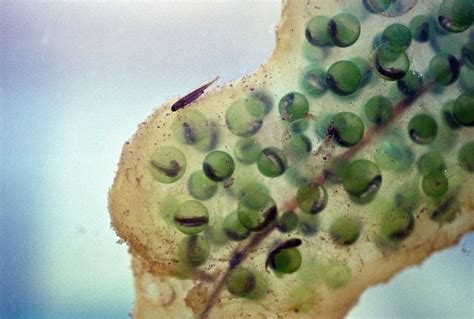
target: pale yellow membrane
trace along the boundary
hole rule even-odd
[[[457,151],[464,142],[474,138],[473,128],[463,128],[457,133],[451,133],[445,128],[440,130],[440,135],[453,141],[444,151],[451,188],[456,190],[455,220],[447,223],[437,223],[429,218],[429,213],[437,207],[428,197],[422,197],[422,203],[415,214],[415,228],[409,237],[393,247],[381,247],[377,242],[380,223],[377,217],[396,189],[420,178],[416,168],[402,175],[382,171],[383,183],[375,201],[366,205],[357,205],[351,202],[340,184],[326,184],[329,198],[328,205],[318,217],[321,230],[316,236],[305,237],[299,232],[286,236],[274,230],[242,264],[263,274],[268,283],[267,293],[262,299],[254,300],[233,297],[223,288],[207,316],[213,318],[339,318],[346,314],[366,288],[388,280],[402,269],[420,263],[433,252],[456,244],[461,236],[474,228],[474,177],[457,166]],[[158,108],[140,127],[136,134],[124,145],[116,177],[109,195],[109,208],[113,226],[119,236],[129,245],[135,278],[136,300],[133,314],[135,318],[198,318],[209,298],[209,294],[216,286],[228,266],[229,256],[236,247],[245,243],[228,242],[224,245],[212,245],[210,259],[193,273],[184,270],[177,253],[177,245],[185,237],[166,217],[168,212],[164,210],[164,199],[169,195],[179,201],[191,199],[186,187],[190,174],[200,168],[205,154],[190,146],[179,144],[172,135],[171,123],[180,112],[171,113],[170,108],[173,100]],[[223,150],[233,155],[232,148],[238,138],[225,128],[225,110],[233,101],[247,96],[254,90],[264,90],[272,96],[276,105],[282,96],[291,91],[300,91],[299,82],[302,71],[310,64],[303,54],[304,30],[307,20],[316,15],[332,16],[342,11],[358,7],[353,1],[296,1],[284,1],[282,17],[277,33],[277,45],[269,61],[254,73],[225,86],[208,92],[190,107],[203,113],[209,119],[217,122],[219,129],[219,141],[216,149]],[[430,13],[438,5],[428,1],[419,1],[414,8],[400,17],[390,18],[366,13],[359,17],[362,28],[360,39],[349,48],[332,48],[321,64],[324,69],[336,61],[356,57],[371,58],[371,39],[389,24],[397,22],[407,24],[414,15]],[[396,83],[375,79],[350,99],[336,98],[330,92],[317,99],[309,97],[311,114],[316,118],[322,113],[348,111],[360,114],[361,107],[368,97],[378,94],[386,95],[396,90]],[[148,172],[148,160],[156,148],[163,145],[177,146],[185,155],[188,163],[186,173],[177,183],[161,184],[155,181]],[[292,237],[302,238],[303,243],[299,248],[303,256],[303,265],[296,273],[279,278],[264,268],[267,251],[275,241]],[[453,84],[440,95],[428,93],[419,98],[390,128],[401,132],[406,144],[411,146],[417,158],[429,149],[424,146],[418,146],[409,140],[405,129],[410,118],[422,110],[431,113],[441,126],[441,104],[460,95],[459,87]],[[329,223],[340,214],[351,214],[360,218],[364,225],[359,239],[353,246],[345,247],[336,245],[330,240],[327,231]],[[235,181],[257,180],[268,186],[279,208],[294,197],[297,188],[290,186],[284,177],[269,179],[258,173],[254,166],[236,167]],[[274,106],[256,137],[263,146],[275,146],[281,148],[283,128],[278,117],[278,108]],[[204,202],[209,211],[211,222],[228,214],[237,207],[237,201],[226,194],[221,185],[217,194],[211,200]],[[424,72],[433,53],[427,44],[413,43],[408,51],[413,70]],[[336,289],[330,287],[325,280],[325,269],[334,264],[348,266],[350,277],[346,286]],[[317,175],[324,166],[323,155],[335,156],[344,150],[339,147],[331,147],[321,154],[315,152],[306,172]],[[354,157],[373,160],[374,148],[381,135],[359,151]],[[319,141],[313,141],[315,150]]]

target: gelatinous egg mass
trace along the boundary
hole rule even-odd
[[[169,109],[176,100],[169,101],[150,116],[124,148],[115,181],[110,191],[109,205],[113,228],[130,247],[137,292],[134,313],[135,318],[342,318],[366,288],[387,280],[404,268],[419,263],[433,252],[456,243],[462,234],[474,229],[474,113],[473,36],[474,2],[469,0],[405,0],[396,1],[376,0],[348,1],[283,1],[282,21],[278,27],[276,48],[268,61],[252,74],[213,90],[207,89],[203,96],[175,112]]]

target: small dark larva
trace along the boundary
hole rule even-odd
[[[185,107],[193,102],[201,96],[207,88],[213,84],[213,83],[219,79],[218,75],[216,78],[210,81],[206,84],[200,87],[188,94],[181,98],[171,106],[171,110],[174,112]]]

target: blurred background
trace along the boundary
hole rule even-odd
[[[264,63],[274,47],[274,31],[282,8],[279,0],[268,1],[206,1],[131,3],[0,2],[0,290],[0,318],[128,318],[133,304],[133,284],[127,247],[116,243],[118,239],[111,229],[107,209],[107,192],[112,183],[122,146],[151,111],[170,97],[177,96],[218,75],[221,83],[240,77]],[[367,290],[348,318],[474,318],[474,283],[474,237],[472,233],[463,238],[458,246],[434,255],[421,266],[404,271],[387,284]]]

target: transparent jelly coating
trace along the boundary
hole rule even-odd
[[[474,114],[472,74],[472,26],[470,1],[403,0],[325,1],[284,1],[282,19],[277,31],[275,51],[264,65],[239,80],[208,89],[192,103],[175,112],[170,112],[171,100],[141,124],[137,132],[124,148],[109,200],[113,229],[130,247],[137,292],[133,315],[139,318],[340,318],[345,316],[366,288],[388,280],[402,269],[421,262],[433,252],[455,244],[463,234],[473,229]]]

